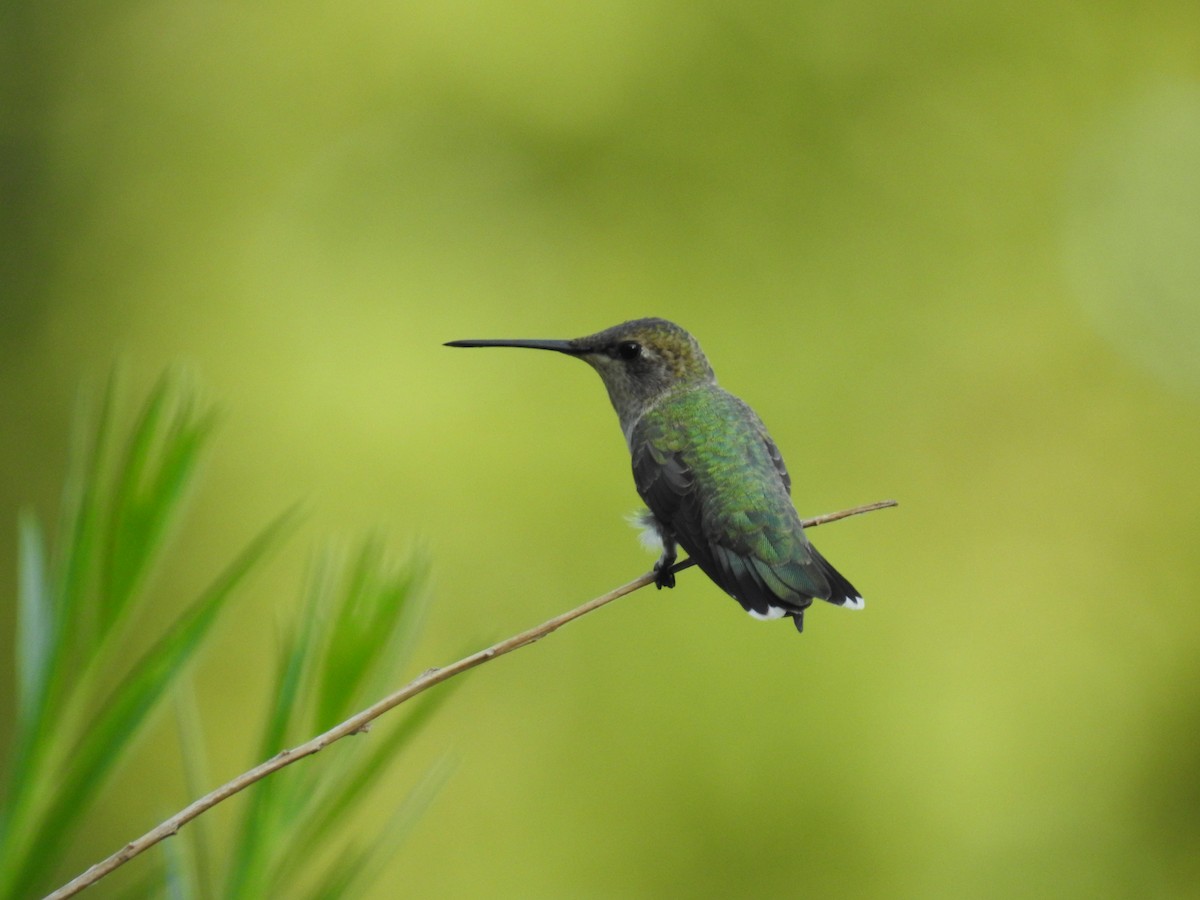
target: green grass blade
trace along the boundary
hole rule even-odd
[[[55,797],[35,831],[30,845],[36,847],[63,844],[79,822],[79,810],[86,808],[157,701],[178,677],[236,588],[295,525],[296,516],[289,511],[262,531],[151,649],[139,661],[103,705],[102,711],[72,754],[66,771],[57,780]],[[50,860],[47,854],[28,854],[17,880],[18,893],[27,892],[44,878]]]
[[[421,617],[424,607],[419,589],[424,572],[413,557],[402,563],[389,565],[385,562],[382,541],[373,537],[366,541],[353,563],[335,611],[318,688],[317,728],[323,730],[341,721],[371,699],[370,694],[385,689],[404,665]]]
[[[356,806],[364,799],[388,766],[394,764],[404,749],[432,719],[457,688],[456,682],[449,682],[414,702],[412,710],[386,737],[377,747],[336,772],[326,772],[317,804],[303,822],[298,822],[288,850],[279,867],[280,872],[295,872],[340,830],[344,829]],[[364,740],[369,740],[379,729],[378,725]]]
[[[4,830],[0,839],[0,897],[6,892],[13,869],[22,864],[30,834],[36,833],[62,783],[53,767],[79,738],[95,680],[90,674],[106,670],[117,648],[113,628],[138,582],[126,577],[119,606],[106,602],[115,559],[135,559],[143,572],[162,553],[160,535],[130,520],[129,510],[150,509],[157,533],[180,506],[180,495],[210,429],[211,418],[194,415],[189,395],[165,376],[153,391],[127,443],[123,467],[113,468],[120,372],[115,371],[108,381],[98,417],[92,422],[82,401],[73,431],[71,456],[51,574],[41,579],[48,602],[43,605],[55,627],[38,664],[45,676],[37,686],[40,703],[27,702],[34,695],[26,691],[22,723],[13,755]],[[29,562],[35,547],[28,527],[23,527],[23,556]],[[29,599],[32,581],[23,586],[23,597]],[[35,620],[24,614],[23,619],[32,629]],[[172,422],[163,411],[176,411]]]
[[[338,599],[322,666],[317,701],[317,729],[323,730],[344,719],[359,696],[368,673],[377,663],[380,646],[387,641],[398,608],[407,594],[404,586],[396,588],[386,574],[381,573],[383,550],[378,538],[365,541],[352,565]]]
[[[325,719],[316,730],[326,729],[396,686],[423,618],[428,595],[419,589],[425,568],[414,556],[399,565],[386,563],[381,541],[373,539],[366,542],[329,598],[334,604],[333,627],[324,656],[317,671]],[[280,882],[286,873],[297,871],[337,830],[345,827],[354,809],[381,775],[451,693],[438,691],[415,702],[398,726],[388,731],[380,727],[345,750],[337,765],[329,765],[305,796],[309,807],[304,817],[295,816],[288,848],[276,871]],[[348,678],[339,670],[345,666],[351,671]]]
[[[86,596],[90,624],[73,655],[81,661],[81,673],[71,673],[69,702],[55,715],[56,731],[68,736],[81,730],[84,711],[99,701],[90,693],[99,680],[90,676],[123,667],[122,629],[117,626],[134,617],[149,598],[138,589],[144,576],[165,551],[165,526],[182,511],[182,493],[194,473],[203,444],[211,432],[212,413],[196,414],[190,394],[165,376],[158,383],[131,432],[121,466],[106,479],[115,486],[104,491],[94,536],[98,556]],[[115,581],[112,572],[126,572]],[[56,679],[66,667],[61,665],[56,670]]]
[[[336,900],[348,896],[349,889],[355,880],[356,874],[369,862],[369,851],[366,847],[343,850],[321,879],[317,886],[306,895],[309,900]]]
[[[326,729],[375,698],[377,684],[395,685],[406,662],[405,649],[424,615],[425,595],[416,589],[424,568],[412,560],[400,565],[387,565],[381,539],[370,539],[344,563],[330,552],[321,555],[310,577],[299,624],[287,637],[260,757],[276,753],[300,726],[306,734]],[[390,762],[449,695],[441,692],[434,699],[421,703],[382,743],[367,737],[334,749],[322,768],[295,768],[256,787],[235,842],[237,854],[224,897],[294,896],[298,877],[348,825],[353,813]],[[327,883],[335,886],[342,877],[335,872],[326,873]]]
[[[214,783],[210,775],[207,757],[204,749],[206,745],[202,721],[191,678],[185,675],[175,694],[176,723],[184,778],[184,793],[188,800],[205,795]],[[201,816],[190,824],[182,833],[179,840],[166,842],[167,846],[186,843],[187,851],[181,854],[180,861],[186,862],[194,895],[201,897],[215,897],[213,864],[214,855],[208,817]]]
[[[182,841],[167,841],[161,845],[164,861],[164,868],[161,878],[161,895],[168,900],[192,900],[206,895],[200,889],[190,845]],[[151,892],[147,892],[142,896],[149,896]]]
[[[47,580],[46,561],[41,529],[33,513],[25,512],[19,518],[18,603],[15,642],[17,707],[6,776],[5,802],[0,807],[0,865],[6,865],[13,841],[22,829],[21,821],[31,794],[31,762],[39,732],[38,723],[43,719],[54,649],[59,633],[54,602]]]
[[[105,475],[111,445],[119,376],[114,370],[102,398],[100,415],[92,423],[81,400],[73,423],[72,444],[60,523],[57,530],[49,573],[42,595],[47,602],[46,614],[54,624],[53,639],[43,646],[49,657],[43,664],[44,678],[40,686],[40,703],[26,703],[9,761],[3,819],[0,831],[0,898],[12,894],[13,878],[28,856],[28,836],[41,809],[51,781],[43,770],[64,739],[59,721],[68,689],[76,683],[79,668],[91,658],[90,623],[86,602],[98,565],[99,545],[98,530],[109,500]],[[27,543],[21,550],[26,557],[34,551]]]
[[[359,896],[365,892],[365,886],[378,877],[389,857],[393,855],[409,834],[420,817],[428,808],[447,780],[452,766],[443,758],[434,763],[419,782],[406,796],[397,809],[384,825],[376,830],[375,838],[362,847],[343,852],[315,889],[308,894],[309,900],[334,900],[349,896]]]
[[[64,629],[54,670],[56,683],[68,678],[64,661],[69,656],[75,657],[77,667],[86,664],[93,641],[88,640],[90,630],[95,626],[95,611],[82,609],[99,576],[102,548],[101,530],[111,502],[111,490],[106,474],[110,465],[121,374],[115,369],[108,381],[94,425],[95,431],[90,440],[85,436],[88,429],[88,416],[83,408],[78,412],[72,442],[71,463],[64,494],[61,524],[55,543],[59,552],[54,569],[60,621]]]
[[[164,374],[155,385],[134,426],[125,451],[125,458],[115,485],[105,533],[104,564],[97,606],[99,631],[102,636],[110,629],[134,576],[129,570],[133,565],[125,537],[141,530],[136,520],[136,498],[155,443],[159,440],[163,430],[162,422],[167,413],[170,390],[169,378]],[[151,554],[154,548],[146,547]]]
[[[307,773],[290,771],[281,773],[254,786],[235,843],[236,849],[224,897],[261,897],[266,874],[272,867],[275,852],[295,813],[294,804],[308,795],[295,789],[297,779]],[[319,559],[311,577],[298,629],[294,625],[285,636],[277,676],[273,702],[260,743],[258,758],[267,758],[282,749],[303,708],[304,677],[313,663],[322,615],[331,586],[331,562],[326,554]]]
[[[144,408],[127,447],[125,461],[113,497],[110,521],[107,528],[108,550],[100,599],[100,633],[104,635],[120,620],[159,554],[169,526],[182,506],[181,499],[192,479],[201,449],[216,419],[211,411],[197,415],[190,393],[178,386],[176,378],[163,375]]]
[[[333,798],[334,802],[314,820],[320,826],[313,835],[318,841],[326,829],[326,823],[335,822],[364,797],[389,765],[399,757],[406,746],[414,740],[460,686],[456,683],[442,685],[423,697],[408,714],[356,769],[355,775]]]
[[[32,513],[26,512],[19,517],[19,573],[17,634],[14,648],[17,666],[17,699],[19,728],[28,729],[35,722],[44,699],[57,629],[56,613],[47,579],[45,550],[40,526]]]
[[[364,638],[369,639],[374,622],[369,605],[382,551],[378,541],[373,539],[365,542],[356,558],[340,592],[329,632],[318,692],[316,713],[318,730],[325,730],[342,719],[346,699],[353,695],[373,660],[373,655],[365,645]]]

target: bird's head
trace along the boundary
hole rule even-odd
[[[600,374],[627,436],[644,411],[671,391],[701,384],[715,384],[714,374],[698,343],[686,330],[671,322],[657,318],[645,318],[626,322],[589,336],[568,340],[466,340],[449,342],[448,346],[471,347],[500,346],[550,350],[581,358]]]

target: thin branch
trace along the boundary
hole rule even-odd
[[[298,746],[284,750],[205,795],[47,896],[44,900],[58,900],[73,896],[164,839],[177,833],[182,826],[223,801],[277,770],[308,756],[349,735],[366,731],[375,719],[413,697],[436,685],[479,665],[533,643],[574,620],[654,582],[654,575],[651,571],[626,584],[532,628],[441,668],[429,669],[407,685],[325,732]],[[886,500],[805,520],[802,525],[808,528],[851,516],[898,505],[895,500]],[[695,564],[690,558],[674,565],[672,572],[678,572]]]

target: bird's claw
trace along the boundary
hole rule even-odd
[[[675,577],[671,564],[663,565],[657,562],[654,567],[655,581],[656,588],[660,590],[665,587],[669,589],[674,587],[676,582]]]

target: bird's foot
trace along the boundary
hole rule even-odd
[[[664,557],[654,564],[655,583],[656,588],[660,590],[665,587],[669,589],[674,587],[676,583],[675,575],[672,569],[675,562],[675,557]]]
[[[655,567],[655,584],[657,589],[667,588],[669,589],[674,587],[676,582],[675,577],[669,566],[664,568],[656,564]]]

